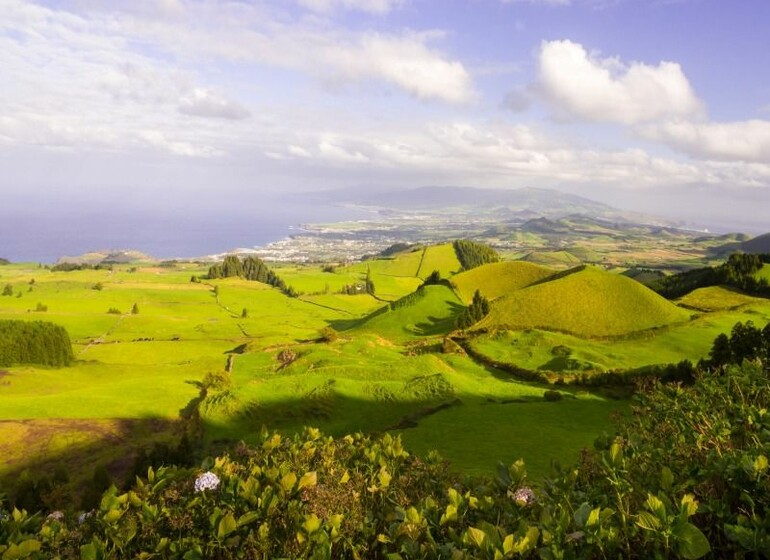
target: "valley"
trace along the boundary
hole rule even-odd
[[[464,271],[452,243],[410,246],[356,263],[272,264],[275,274],[296,292],[294,298],[265,283],[236,278],[207,279],[209,262],[133,262],[79,270],[55,270],[35,264],[8,264],[0,268],[0,283],[11,286],[11,295],[0,298],[0,319],[52,322],[68,329],[76,360],[68,367],[8,366],[0,379],[0,439],[4,442],[0,478],[11,486],[23,471],[50,472],[63,465],[71,474],[74,491],[87,487],[93,469],[103,464],[117,482],[130,475],[142,450],[176,447],[182,437],[195,441],[199,455],[218,453],[239,441],[258,442],[263,425],[290,435],[312,425],[335,437],[355,432],[400,434],[407,448],[422,455],[436,449],[457,473],[490,476],[499,461],[508,464],[523,457],[535,479],[549,474],[552,459],[568,465],[598,437],[614,432],[610,416],[629,412],[628,379],[619,382],[626,390],[603,388],[615,372],[635,375],[679,361],[707,358],[713,337],[748,319],[761,327],[770,320],[769,300],[717,287],[704,287],[671,302],[610,266],[582,265],[568,269],[552,268],[526,260],[492,262]],[[477,291],[489,301],[489,314],[468,329],[457,329],[457,320]],[[544,400],[545,392],[556,390],[559,400]],[[767,275],[768,264],[757,275]]]

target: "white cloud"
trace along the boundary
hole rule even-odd
[[[552,5],[566,6],[571,4],[571,0],[502,0],[502,2],[506,4],[525,3],[531,4]]]
[[[311,10],[321,13],[328,13],[338,9],[360,11],[375,14],[385,14],[396,8],[402,6],[405,0],[297,0],[299,4]]]
[[[743,161],[770,164],[770,121],[762,120],[748,120],[747,121],[720,123],[702,123],[683,121],[674,121],[644,126],[640,129],[642,134],[648,138],[664,142],[674,148],[697,158],[730,161]]]
[[[678,63],[663,61],[656,66],[635,62],[627,65],[614,58],[602,58],[588,53],[582,45],[568,40],[543,42],[539,54],[539,89],[559,117],[569,117],[593,121],[602,121],[629,124],[674,117],[696,117],[702,114],[703,108]]]
[[[246,108],[239,104],[222,96],[218,93],[208,89],[196,88],[190,93],[180,99],[178,108],[179,112],[188,115],[210,118],[218,118],[232,120],[241,120],[249,117],[250,113]]]
[[[474,95],[470,76],[461,63],[454,61],[448,61],[427,46],[427,41],[435,35],[430,33],[419,34],[411,33],[401,36],[392,36],[376,34],[369,34],[359,39],[356,45],[329,45],[317,54],[325,61],[324,67],[332,72],[335,79],[346,81],[357,81],[375,78],[380,78],[399,87],[419,99],[439,99],[453,103],[463,103],[472,99]]]

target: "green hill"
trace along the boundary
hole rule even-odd
[[[744,252],[753,254],[770,253],[770,233],[767,233],[741,243],[740,247]]]
[[[537,251],[526,255],[522,260],[540,265],[557,267],[576,266],[582,262],[578,257],[567,251]]]
[[[463,304],[449,287],[442,285],[431,285],[422,288],[413,294],[406,297],[401,304],[397,303],[380,311],[376,311],[356,326],[355,330],[374,333],[386,338],[397,340],[410,339],[416,337],[442,334],[451,331],[454,327],[456,317],[464,308]]]
[[[680,298],[677,302],[682,305],[701,311],[714,311],[731,309],[757,302],[758,299],[744,294],[737,290],[722,286],[711,286],[709,287],[699,288]]]
[[[509,261],[489,264],[464,272],[451,279],[460,296],[466,303],[471,301],[474,293],[478,289],[488,300],[493,300],[542,280],[554,274],[554,271],[548,268],[527,262],[519,261]]]
[[[582,336],[608,336],[619,335],[688,320],[690,314],[637,282],[620,275],[610,273],[594,268],[586,268],[571,274],[564,275],[556,279],[528,287],[493,302],[490,314],[478,324],[477,328],[503,328],[511,330],[533,328],[566,332]]]

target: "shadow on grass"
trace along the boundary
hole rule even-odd
[[[150,447],[157,443],[166,443],[179,438],[179,423],[165,418],[148,417],[133,419],[34,419],[0,420],[0,448],[3,454],[3,462],[0,474],[0,493],[13,497],[21,479],[35,481],[56,476],[65,477],[64,491],[72,497],[72,504],[77,505],[83,492],[92,482],[92,478],[96,469],[106,469],[107,477],[120,486],[132,472],[136,456],[140,449]]]

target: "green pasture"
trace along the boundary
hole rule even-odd
[[[728,333],[736,322],[752,321],[761,328],[770,321],[770,301],[756,298],[749,298],[751,303],[735,309],[727,309],[697,315],[690,321],[623,337],[608,339],[588,339],[562,333],[536,329],[498,331],[475,338],[472,343],[473,348],[495,361],[517,365],[526,369],[548,371],[563,374],[635,369],[651,365],[663,365],[689,359],[694,363],[703,358],[707,358],[714,338],[721,333]]]
[[[478,326],[491,329],[470,341],[477,350],[496,360],[566,373],[572,368],[601,371],[704,357],[716,333],[729,331],[735,321],[752,319],[762,326],[770,317],[768,302],[717,288],[694,292],[679,302],[702,311],[679,308],[630,279],[592,268],[565,275],[529,262],[502,262],[461,273],[452,246],[443,244],[334,268],[327,273],[317,264],[278,265],[275,272],[302,295],[291,299],[273,287],[235,278],[190,282],[206,273],[208,266],[182,262],[173,266],[118,265],[112,270],[56,272],[30,264],[0,266],[0,286],[10,283],[14,294],[0,298],[0,319],[47,320],[65,326],[73,340],[76,362],[69,368],[9,367],[0,376],[0,436],[6,447],[27,437],[51,438],[46,460],[55,459],[70,439],[76,449],[89,449],[95,460],[124,459],[138,446],[163,436],[152,426],[169,428],[200,391],[193,383],[232,364],[229,385],[212,390],[200,406],[207,445],[214,447],[242,439],[251,440],[264,424],[290,434],[309,424],[332,434],[399,430],[409,447],[420,453],[435,448],[466,473],[491,473],[497,463],[524,457],[535,476],[545,473],[551,459],[569,462],[600,433],[612,430],[608,414],[629,405],[565,389],[562,402],[544,402],[542,393],[550,387],[520,382],[503,372],[482,366],[464,355],[441,353],[444,335],[454,330],[456,317],[477,288],[493,301],[491,314]],[[42,447],[36,444],[0,463],[0,478],[19,471]],[[407,304],[391,310],[388,304],[414,292],[434,269],[455,286],[431,285]],[[342,295],[342,287],[362,282],[369,273],[375,286],[375,295]],[[322,342],[318,333],[330,325],[338,332],[337,340]],[[71,454],[68,464],[81,469],[84,457]],[[36,311],[40,302],[48,311]]]

